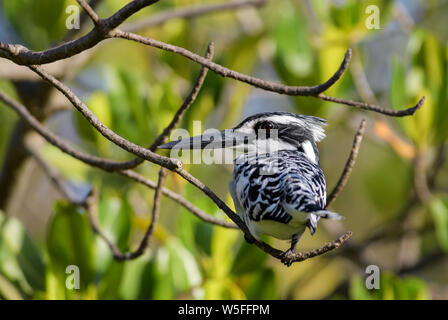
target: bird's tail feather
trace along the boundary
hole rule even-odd
[[[344,219],[344,217],[334,212],[326,210],[320,210],[311,212],[313,214],[319,217],[332,220],[340,220]]]

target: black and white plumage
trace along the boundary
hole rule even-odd
[[[234,128],[212,136],[204,135],[165,144],[162,148],[225,148],[231,148],[239,152],[234,161],[233,181],[229,184],[230,193],[234,201],[236,212],[245,223],[252,235],[258,240],[263,234],[284,240],[292,239],[291,247],[285,254],[284,264],[290,265],[288,258],[295,250],[296,244],[307,227],[313,235],[320,218],[337,219],[341,218],[338,214],[325,210],[326,198],[326,184],[323,172],[319,166],[319,153],[316,144],[325,137],[323,128],[325,120],[315,117],[283,112],[257,114],[246,119]]]

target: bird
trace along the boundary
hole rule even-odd
[[[264,234],[281,240],[291,240],[291,247],[283,252],[281,260],[287,266],[291,266],[296,250],[297,244],[307,228],[313,236],[320,218],[335,220],[343,219],[339,214],[326,209],[326,180],[320,165],[320,157],[317,145],[325,136],[324,128],[326,120],[313,116],[278,111],[259,113],[248,117],[233,128],[170,142],[159,146],[162,149],[232,149],[236,152],[233,161],[234,169],[229,188],[236,212],[256,240],[261,241]]]

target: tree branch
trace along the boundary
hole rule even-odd
[[[28,67],[35,72],[52,85],[65,96],[72,104],[84,117],[91,125],[107,139],[123,149],[156,164],[160,165],[171,170],[180,169],[182,165],[180,161],[173,159],[161,156],[149,150],[135,144],[127,140],[105,126],[87,106],[65,85],[54,77],[46,72],[42,67],[33,65]]]
[[[83,8],[86,13],[90,18],[96,27],[97,26],[100,24],[100,19],[96,13],[90,5],[84,0],[77,0],[78,4]]]
[[[159,0],[134,0],[126,5],[107,19],[99,20],[99,24],[92,29],[88,34],[78,39],[68,42],[47,50],[39,52],[32,51],[21,45],[15,45],[4,43],[0,41],[0,56],[11,60],[20,65],[38,65],[45,64],[71,57],[94,46],[109,37],[108,33],[117,27],[129,17],[142,9],[153,4]]]
[[[89,217],[90,222],[95,233],[96,233],[104,240],[111,250],[115,260],[120,261],[131,260],[139,257],[144,253],[149,244],[149,241],[154,231],[159,216],[160,208],[160,204],[163,185],[166,177],[166,172],[165,168],[161,168],[159,172],[159,177],[154,196],[154,201],[151,221],[137,249],[131,252],[121,253],[118,247],[111,241],[101,229],[97,218],[98,204],[98,198],[96,193],[92,193],[86,200],[85,207]]]
[[[316,95],[328,89],[341,78],[348,66],[351,56],[351,49],[348,49],[346,53],[343,61],[338,69],[332,77],[325,82],[319,85],[309,87],[289,86],[273,82],[267,81],[240,73],[222,66],[211,61],[184,48],[173,45],[132,33],[126,32],[116,29],[111,34],[111,36],[137,42],[143,44],[167,51],[175,53],[185,57],[208,68],[214,72],[224,77],[229,77],[234,79],[268,91],[295,96],[309,96]]]
[[[395,110],[383,108],[383,107],[362,102],[358,102],[351,100],[333,97],[325,95],[321,93],[317,95],[316,94],[316,98],[326,101],[341,104],[347,105],[353,107],[375,112],[389,116],[396,117],[401,117],[413,115],[425,102],[425,96],[422,97],[415,106],[402,110]]]
[[[109,172],[113,170],[109,169],[121,163],[111,160],[97,157],[86,154],[78,150],[67,143],[40,124],[36,118],[30,114],[26,107],[12,100],[0,90],[0,100],[13,109],[25,122],[48,142],[56,147],[63,152],[87,164]],[[187,200],[169,189],[163,188],[163,194],[180,204],[204,221],[221,226],[229,228],[235,228],[235,225],[215,218],[202,211]],[[142,177],[133,171],[127,170],[117,171],[117,172],[149,187],[155,189],[156,185],[155,183]]]
[[[199,218],[205,222],[222,227],[235,229],[239,229],[235,224],[216,218],[209,214],[201,210],[179,194],[176,193],[167,188],[163,188],[162,191],[164,195],[183,206],[189,211]],[[134,171],[128,170],[117,171],[120,174],[144,185],[150,188],[155,189],[156,187],[156,183],[143,177]]]

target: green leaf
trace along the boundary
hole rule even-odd
[[[236,255],[231,271],[232,274],[237,275],[241,275],[247,273],[258,271],[262,267],[268,256],[268,255],[261,250],[256,250],[253,245],[248,244],[241,236],[241,244]]]
[[[428,289],[424,281],[415,277],[411,277],[401,278],[393,274],[389,273],[382,273],[380,281],[380,289],[371,291],[374,299],[383,300],[405,300],[428,299],[430,298]]]
[[[350,299],[355,300],[370,300],[371,298],[369,291],[368,291],[362,278],[358,276],[354,276],[350,279],[349,290],[349,295]]]
[[[442,201],[442,200],[438,198],[434,198],[431,202],[429,206],[430,211],[434,221],[436,234],[440,246],[444,252],[448,253],[448,208],[447,204]]]
[[[60,38],[67,30],[65,24],[65,1],[59,0],[4,0],[2,4],[6,16],[13,26],[16,31],[28,45],[37,50],[42,50],[50,46],[52,42]]]
[[[401,109],[405,105],[406,99],[405,82],[406,84],[405,75],[405,71],[402,60],[396,58],[392,60],[391,85],[390,94],[391,104],[394,109]]]
[[[271,269],[265,268],[252,274],[251,273],[251,278],[246,290],[245,291],[247,298],[251,300],[254,299],[260,300],[259,299],[265,300],[276,299],[278,298],[276,279],[275,272]]]
[[[64,202],[57,202],[55,206],[55,214],[49,225],[49,229],[47,235],[47,247],[50,259],[50,263],[57,280],[65,285],[66,274],[65,272],[68,265],[76,265],[80,271],[80,280],[81,290],[87,290],[88,285],[93,282],[94,274],[94,265],[93,260],[94,256],[92,231],[86,213],[74,205]]]
[[[309,44],[308,38],[307,25],[305,20],[299,15],[294,14],[294,9],[292,8],[289,10],[282,11],[282,17],[280,18],[275,31],[275,38],[277,46],[276,58],[281,60],[285,69],[297,76],[307,76],[312,70],[314,58],[312,50]]]
[[[0,211],[0,273],[7,277],[11,281],[17,283],[24,292],[31,294],[36,291],[41,291],[45,289],[45,267],[41,257],[41,254],[32,242],[21,223],[16,218],[6,218]]]
[[[149,272],[152,268],[152,259],[151,255],[146,253],[142,256],[134,260],[124,262],[124,266],[122,276],[119,292],[122,299],[127,299],[127,300],[143,298],[149,298],[149,289],[152,281]],[[109,278],[110,281],[114,281],[115,279]]]
[[[123,252],[128,251],[132,227],[132,209],[126,197],[119,198],[104,192],[100,197],[98,209],[98,220],[103,232],[105,233],[109,240],[116,244],[119,249]],[[108,276],[111,272],[116,274],[117,279],[111,281],[117,282],[121,273],[122,269],[115,266],[116,262],[113,260],[113,256],[110,249],[102,238],[96,235],[94,244],[95,250],[95,261],[96,273],[98,277]],[[102,285],[108,287],[108,285],[103,283]]]
[[[158,248],[158,250],[156,255],[154,259],[154,265],[152,275],[153,283],[152,281],[151,299],[172,299],[174,296],[174,288],[171,277],[170,266],[170,257],[168,251],[164,247]]]
[[[170,256],[170,266],[172,281],[175,290],[179,293],[183,292],[191,288],[199,285],[202,281],[202,276],[198,265],[192,254],[183,246],[181,242],[174,238],[169,238],[166,244],[166,247]]]
[[[15,286],[15,285],[5,278],[0,274],[0,299],[2,298],[8,300],[22,300],[23,298],[22,294],[21,293]]]

